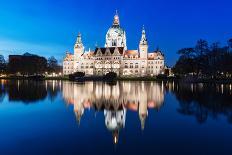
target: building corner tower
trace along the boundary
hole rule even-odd
[[[74,55],[76,59],[77,57],[77,59],[81,57],[81,56],[84,52],[84,47],[82,42],[81,33],[79,33],[75,44],[74,47]]]
[[[144,26],[143,25],[142,34],[142,35],[139,46],[140,58],[145,59],[143,60],[147,60],[148,56],[148,44],[146,36],[146,34]]]

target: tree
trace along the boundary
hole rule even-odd
[[[179,53],[182,57],[187,58],[193,58],[194,56],[194,52],[195,52],[193,48],[182,48],[184,49],[180,49],[178,52],[178,55]]]
[[[48,71],[48,72],[52,73],[53,72],[58,72],[59,68],[58,62],[56,58],[53,56],[52,56],[48,58],[48,65],[47,63],[48,67],[47,65]]]
[[[195,50],[197,55],[200,56],[207,54],[209,51],[209,49],[208,42],[202,39],[200,39],[199,41],[198,39],[196,46],[195,45]]]
[[[175,74],[186,75],[190,73],[193,73],[199,77],[206,77],[215,78],[219,77],[222,78],[227,77],[231,77],[232,73],[232,52],[228,52],[228,47],[232,45],[232,39],[230,39],[227,46],[221,47],[219,43],[217,42],[213,43],[209,48],[207,41],[203,40],[199,40],[196,45],[195,48],[184,48],[179,50],[178,53],[180,56],[173,69]]]
[[[232,48],[232,38],[228,40],[228,45],[230,52]]]
[[[5,73],[6,71],[6,65],[7,67],[6,62],[3,55],[0,55],[0,73]]]

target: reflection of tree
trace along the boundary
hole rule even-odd
[[[51,80],[53,81],[46,81],[47,85],[48,96],[51,101],[55,101],[54,100],[58,94],[58,93],[60,90],[60,89],[59,85],[60,81]]]
[[[4,86],[0,84],[0,103],[2,103],[5,96],[6,90],[5,92]]]
[[[44,83],[45,82],[30,81],[11,81],[8,86],[9,100],[12,101],[21,101],[27,104],[34,102],[38,100],[45,99],[47,94],[46,89]]]
[[[216,119],[221,115],[223,115],[227,117],[229,122],[232,122],[232,103],[231,105],[232,96],[229,91],[229,90],[219,85],[195,84],[178,84],[178,89],[174,89],[173,93],[175,94],[177,99],[178,99],[180,106],[178,109],[178,112],[184,115],[194,115],[199,123],[203,123],[210,117],[214,119]],[[221,87],[224,89],[220,91]]]
[[[53,100],[57,95],[60,90],[59,84],[57,82],[53,83],[50,83],[46,81],[42,81],[24,80],[10,80],[12,81],[7,81],[4,85],[3,89],[0,89],[0,90],[0,99],[2,95],[1,94],[5,94],[1,92],[5,92],[8,94],[10,102],[11,101],[21,101],[24,103],[28,104],[36,102],[36,101],[45,99],[48,95]]]

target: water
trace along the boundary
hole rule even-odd
[[[24,81],[12,81],[0,80],[0,155],[15,154],[50,154],[128,154],[231,154],[232,150],[232,94],[231,85],[226,85],[216,84],[212,85],[202,84],[189,84],[145,82],[119,82],[115,84],[97,83],[89,82],[80,84],[64,81],[46,81],[42,82]]]

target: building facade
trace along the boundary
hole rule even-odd
[[[119,17],[117,13],[114,17],[113,23],[107,32],[106,36],[105,47],[102,48],[96,47],[95,51],[86,51],[82,42],[81,34],[79,32],[76,42],[74,46],[74,54],[67,52],[65,57],[63,61],[63,74],[68,75],[77,72],[85,72],[86,75],[104,75],[110,72],[115,72],[119,76],[155,76],[164,73],[164,56],[162,52],[158,50],[152,52],[148,52],[148,42],[146,37],[146,33],[144,27],[143,27],[141,39],[139,43],[139,50],[128,50],[127,47],[126,33],[124,29],[120,25]]]

